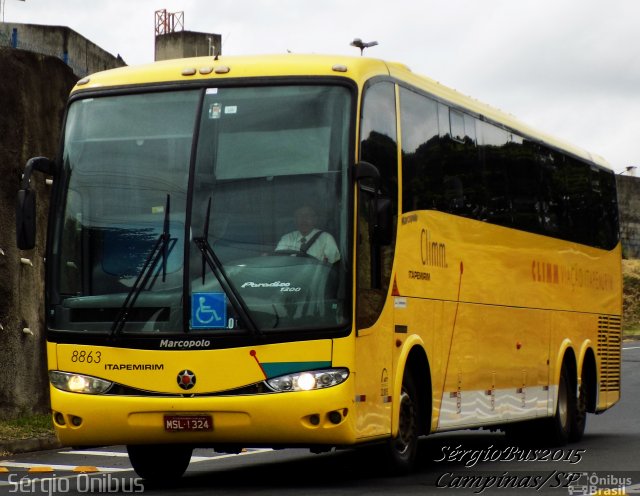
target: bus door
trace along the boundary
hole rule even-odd
[[[392,358],[394,331],[393,305],[389,305],[390,284],[395,251],[395,234],[398,207],[397,176],[398,158],[395,84],[384,81],[365,86],[362,115],[360,159],[375,166],[380,176],[379,180],[368,178],[358,182],[356,262],[356,324],[357,328],[356,347],[356,391],[357,437],[364,438],[388,435],[391,428],[392,396],[391,385],[393,381]]]

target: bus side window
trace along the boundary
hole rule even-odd
[[[596,246],[607,249],[611,249],[617,245],[619,236],[618,227],[618,208],[616,191],[615,176],[611,171],[601,169],[596,173],[599,175],[601,196],[597,207],[596,222],[594,222]]]
[[[402,160],[403,213],[418,210],[430,209],[444,211],[448,211],[448,206],[445,177],[440,156],[440,141],[438,119],[438,104],[432,99],[406,88],[401,88],[400,92]],[[451,184],[454,195],[462,197],[462,190],[455,191],[455,180]]]
[[[592,244],[592,231],[591,224],[595,221],[591,216],[590,206],[592,194],[592,185],[590,175],[590,167],[584,163],[572,157],[566,157],[564,165],[565,192],[567,205],[567,209],[570,213],[568,225],[566,226],[571,234],[572,240],[587,245]]]
[[[357,240],[357,328],[367,328],[375,323],[383,307],[389,287],[394,256],[395,236],[395,225],[398,207],[397,142],[395,99],[395,84],[388,82],[378,82],[365,88],[361,124],[360,160],[368,162],[376,166],[381,175],[380,190],[376,193],[374,185],[364,181],[360,183],[358,213]],[[391,201],[392,209],[394,239],[387,245],[382,245],[376,242],[371,221],[375,216],[376,194]]]
[[[483,189],[482,194],[483,214],[477,219],[500,225],[512,226],[511,200],[507,180],[513,156],[509,133],[503,129],[488,123],[479,120],[481,160],[482,179],[480,183]]]
[[[438,122],[440,139],[438,157],[444,176],[443,184],[444,200],[444,211],[469,218],[483,219],[486,210],[483,195],[482,177],[479,165],[478,147],[476,145],[476,132],[474,119],[439,102],[438,107]]]

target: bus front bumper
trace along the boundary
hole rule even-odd
[[[148,397],[95,395],[71,393],[51,387],[51,405],[57,436],[63,445],[76,446],[183,443],[197,445],[288,446],[347,445],[355,443],[352,385],[350,377],[345,383],[331,388],[309,391],[237,396],[179,397]],[[185,417],[196,418],[197,422],[180,423]]]

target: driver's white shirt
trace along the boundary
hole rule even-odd
[[[321,233],[312,245],[307,249],[307,254],[314,257],[319,260],[333,264],[340,259],[340,254],[334,239],[332,235],[325,231]],[[311,239],[318,231],[318,229],[314,229],[304,237],[298,230],[285,234],[280,240],[275,251],[287,250],[300,251],[303,238],[307,240]]]

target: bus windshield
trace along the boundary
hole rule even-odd
[[[331,85],[244,86],[100,96],[76,100],[70,105],[66,123],[61,184],[53,250],[49,328],[62,331],[144,335],[188,333],[227,336],[244,332],[307,331],[344,327],[349,316],[349,243],[348,172],[352,96],[348,88]]]

